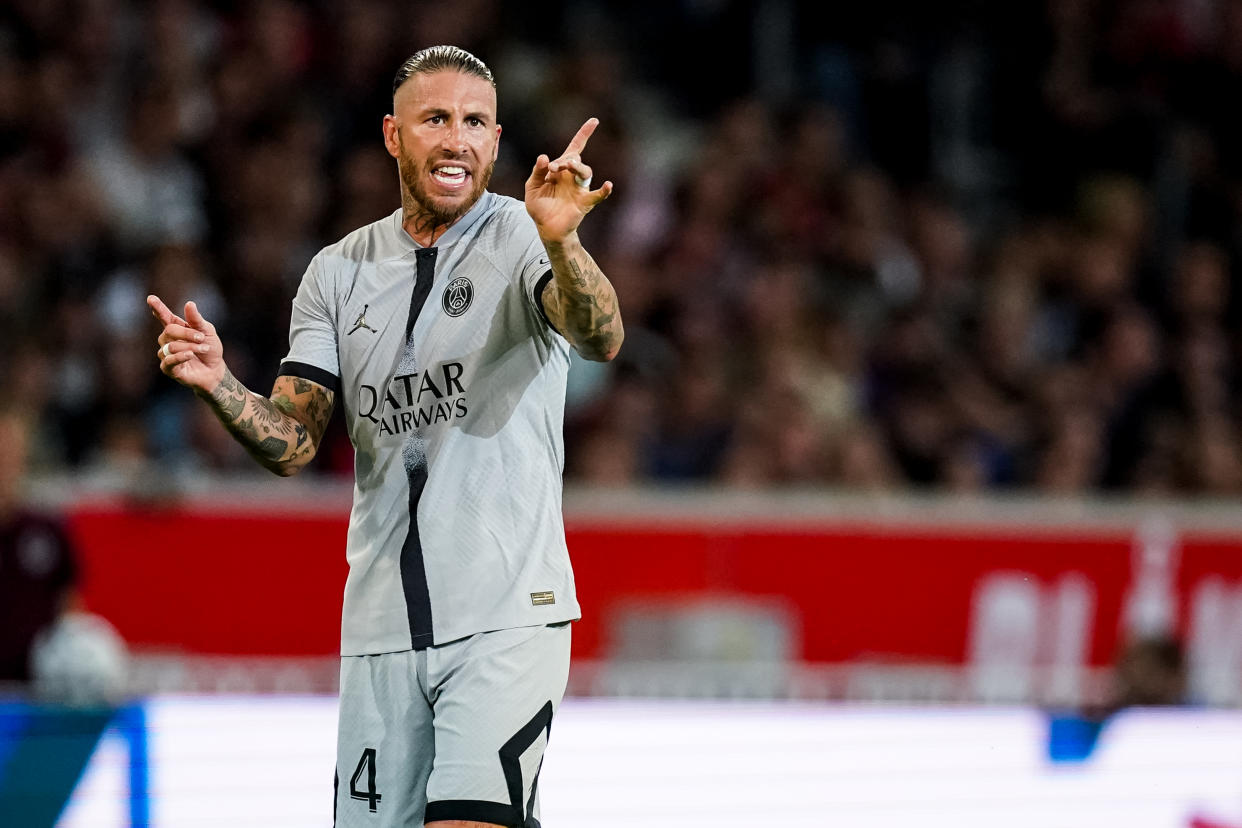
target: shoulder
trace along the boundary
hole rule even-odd
[[[492,192],[489,191],[494,215],[502,215],[508,217],[518,216],[529,219],[529,216],[522,201],[512,197]]]
[[[542,250],[537,230],[522,201],[506,196],[491,194],[493,203],[476,239],[477,245],[499,270],[513,275],[522,268],[536,246]]]
[[[498,238],[506,240],[519,239],[527,242],[526,236],[533,238],[538,237],[534,222],[528,213],[523,202],[512,197],[490,193],[491,199],[490,211],[486,219],[486,230]]]
[[[538,235],[523,203],[510,197],[489,193],[491,203],[474,236],[473,247],[476,254],[486,259],[495,270],[511,280],[516,278],[522,267],[531,243],[538,240]]]
[[[312,261],[312,268],[330,269],[334,266],[358,265],[377,262],[402,255],[406,251],[398,235],[400,225],[399,210],[376,221],[358,228],[334,243],[323,247]]]

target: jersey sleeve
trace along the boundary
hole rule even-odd
[[[283,376],[294,376],[309,380],[336,392],[340,385],[339,359],[335,308],[327,298],[330,292],[325,284],[320,257],[316,256],[309,265],[293,301],[289,338],[290,351],[281,364],[279,374]]]
[[[536,315],[552,331],[556,330],[548,318],[542,299],[542,292],[553,277],[549,257],[532,221],[526,221],[520,240],[525,243],[520,258],[519,280],[524,293]]]

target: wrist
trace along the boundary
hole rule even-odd
[[[541,230],[539,233],[540,239],[549,255],[555,255],[566,251],[581,245],[576,229],[574,229],[565,234],[560,234],[552,236],[545,235]]]
[[[195,394],[205,400],[209,401],[213,400],[224,384],[227,377],[231,376],[226,366],[214,377],[202,385],[198,386],[193,389]]]

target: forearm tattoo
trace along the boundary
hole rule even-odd
[[[307,425],[317,446],[329,422],[333,406],[333,394],[322,387],[305,379],[293,377],[292,381],[294,394],[301,399],[302,406],[308,421]],[[277,398],[278,405],[282,399],[292,407],[297,407],[288,397],[282,396]]]
[[[332,409],[332,394],[316,384],[298,378],[280,377],[272,398],[265,398],[246,389],[231,373],[226,371],[224,378],[206,398],[213,411],[225,427],[260,464],[279,473],[293,473],[312,458],[327,425]],[[305,413],[299,418],[299,410]]]
[[[548,251],[554,278],[545,289],[543,299],[550,320],[584,357],[597,360],[606,359],[615,354],[624,336],[615,290],[587,251],[579,247],[570,253],[549,244]]]

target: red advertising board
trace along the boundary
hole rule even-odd
[[[638,606],[656,617],[694,606],[752,604],[780,629],[778,655],[809,662],[1107,665],[1128,633],[1169,631],[1186,639],[1191,657],[1226,675],[1242,670],[1242,523],[1224,509],[1127,505],[1066,508],[1055,504],[888,502],[885,508],[823,496],[779,497],[630,493],[614,497],[598,494],[567,497],[567,532],[585,619],[575,628],[575,656],[606,659],[625,649],[626,626],[617,620]],[[348,515],[348,496],[332,496],[313,508],[304,500],[253,502],[230,498],[156,505],[85,499],[70,508],[70,526],[83,554],[85,604],[111,620],[134,648],[212,654],[317,655],[335,651],[345,567],[343,552]]]

